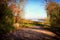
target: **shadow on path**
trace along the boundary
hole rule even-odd
[[[59,40],[56,36],[57,35],[49,31],[45,30],[34,29],[28,28],[23,28],[21,29],[16,31],[9,34],[6,34],[3,38],[0,39],[2,40],[3,39],[4,40],[4,38],[5,36],[5,40]]]

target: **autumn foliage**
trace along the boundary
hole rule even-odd
[[[3,33],[1,34],[6,33],[12,31],[14,29],[13,24],[13,17],[12,10],[10,9],[5,1],[2,1],[0,0],[0,4],[1,2],[0,7],[0,33]]]
[[[14,18],[14,23],[19,22],[20,17],[21,19],[20,7],[19,9],[16,3],[12,3],[10,6],[10,8],[13,12]]]
[[[60,15],[60,5],[58,3],[54,2],[51,2],[47,4],[47,8],[48,16],[50,16],[50,22],[51,26],[58,27],[60,27],[60,20],[59,22],[60,18],[59,19]]]

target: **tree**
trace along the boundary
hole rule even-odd
[[[47,29],[57,34],[58,35],[60,35],[60,4],[56,3],[58,2],[50,1],[52,2],[48,2],[46,6],[47,14],[47,15],[49,18],[50,25],[52,25]]]
[[[9,31],[14,29],[13,24],[13,16],[12,12],[9,7],[8,8],[7,2],[4,2],[8,0],[3,1],[5,0],[2,1],[0,0],[1,4],[0,2],[0,34],[3,33],[1,34],[9,32],[11,32]]]
[[[50,22],[51,26],[56,27],[60,27],[60,21],[59,23],[60,17],[59,19],[60,15],[60,11],[59,13],[60,8],[58,3],[54,2],[51,2],[47,4],[47,8],[48,16],[50,16]]]

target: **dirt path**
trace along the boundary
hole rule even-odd
[[[59,39],[55,39],[57,38],[55,36],[57,35],[49,31],[45,30],[34,29],[28,28],[23,28],[21,29],[16,31],[8,35],[7,35],[6,39],[7,38],[6,40],[57,40]]]
[[[22,28],[21,30],[27,31],[31,31],[41,33],[51,36],[55,36],[57,34],[54,34],[54,33],[47,30],[36,29],[26,28]]]
[[[60,40],[56,38],[56,34],[53,33],[53,32],[43,29],[41,29],[43,28],[39,26],[35,26],[31,28],[22,28],[13,32],[9,34],[5,34],[4,36],[4,34],[2,35],[3,37],[0,36],[0,40]]]

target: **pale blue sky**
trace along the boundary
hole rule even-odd
[[[28,2],[25,8],[25,13],[24,18],[27,19],[43,19],[47,17],[46,10],[45,9],[45,5],[44,0],[28,0]]]
[[[28,0],[24,11],[25,11],[23,17],[26,19],[44,19],[48,16],[47,15],[45,8],[46,2],[45,4],[44,0]],[[60,3],[60,0],[53,0],[56,2]],[[16,0],[17,3],[21,2],[19,1],[21,0]]]

